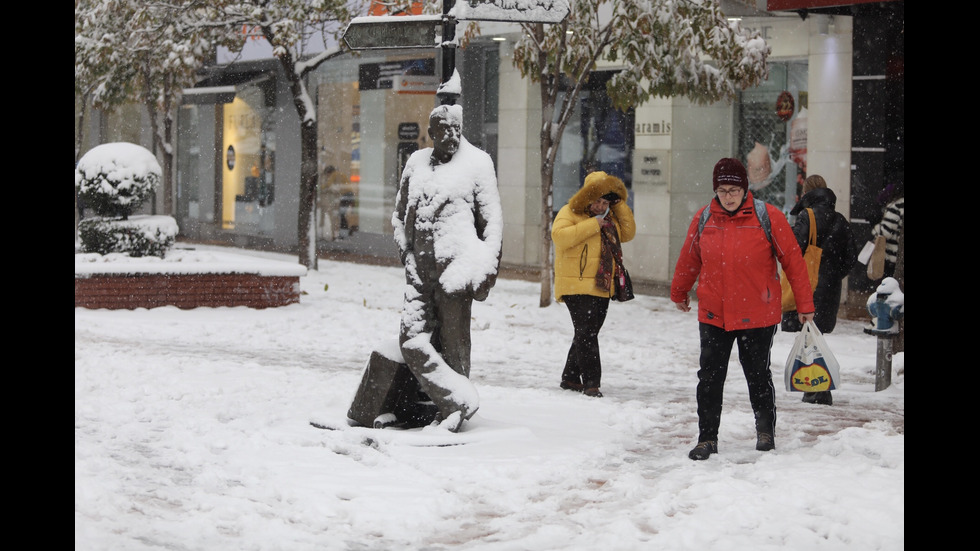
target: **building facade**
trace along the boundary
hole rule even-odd
[[[838,209],[854,223],[860,239],[876,220],[873,198],[904,166],[904,152],[891,144],[903,141],[904,123],[902,74],[879,80],[876,71],[895,71],[895,59],[903,57],[903,1],[805,7],[822,1],[768,0],[785,4],[780,11],[767,11],[735,1],[726,14],[742,12],[741,25],[760,31],[771,47],[769,81],[729,101],[701,107],[681,98],[658,98],[625,113],[612,109],[602,86],[616,66],[601,66],[578,102],[574,121],[564,133],[555,170],[553,201],[555,211],[577,190],[588,170],[605,170],[626,181],[638,228],[636,239],[624,246],[634,280],[666,286],[693,213],[711,199],[711,170],[718,158],[735,156],[747,164],[753,193],[789,212],[807,174],[820,173],[838,196]],[[181,234],[189,238],[284,251],[295,250],[300,151],[297,117],[278,62],[269,59],[214,66],[195,88],[186,90],[178,122],[176,212]],[[325,63],[310,76],[308,87],[317,106],[321,197],[316,222],[319,245],[326,250],[348,250],[396,260],[390,220],[398,177],[408,154],[429,145],[426,133],[428,113],[437,102],[439,51],[427,50],[369,52],[337,57]],[[505,221],[503,263],[533,269],[541,263],[541,215],[539,132],[542,114],[536,86],[520,76],[510,60],[519,28],[504,23],[483,25],[482,37],[457,52],[456,64],[463,81],[464,135],[495,161]],[[890,36],[883,48],[881,34]]]

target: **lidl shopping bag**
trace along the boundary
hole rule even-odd
[[[784,374],[787,391],[811,392],[827,391],[839,388],[840,384],[839,364],[827,344],[822,334],[813,322],[809,321],[803,326],[796,339],[787,360]]]

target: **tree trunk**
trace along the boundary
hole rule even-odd
[[[300,189],[297,222],[297,242],[299,263],[312,270],[318,269],[314,218],[317,184],[318,180],[316,112],[308,112],[306,100],[309,96],[303,81],[304,75],[298,74],[293,56],[287,52],[277,56],[288,80],[300,123],[301,143]],[[275,44],[274,35],[269,28],[263,27],[264,34],[271,43]],[[307,66],[306,71],[312,70],[318,64]]]
[[[318,261],[316,251],[316,240],[314,218],[318,177],[316,119],[301,122],[301,157],[300,192],[298,214],[298,234],[299,262],[308,268],[314,270],[318,270]]]
[[[175,216],[174,201],[174,181],[174,160],[176,148],[173,142],[174,114],[175,109],[170,91],[163,95],[167,99],[162,114],[164,118],[162,142],[162,150],[163,164],[162,168],[163,190],[163,214],[169,216]]]
[[[75,141],[75,160],[76,166],[79,161],[82,143],[84,135],[84,127],[88,101],[87,94],[82,96],[82,100],[78,115],[77,130]],[[75,223],[74,227],[76,240],[78,235],[77,231],[80,219],[78,205],[78,190],[76,186],[75,191],[75,201],[74,205]]]
[[[553,273],[551,229],[553,214],[553,162],[549,162],[545,156],[548,152],[547,149],[550,145],[550,138],[546,140],[544,136],[546,130],[543,130],[541,142],[542,156],[543,158],[540,171],[541,183],[541,256],[540,280],[541,284],[539,307],[546,307],[551,304],[553,285]]]
[[[158,117],[157,103],[148,95],[144,93],[144,107],[146,108],[151,127],[151,144],[150,149],[156,158],[161,161],[161,171],[166,159],[166,153],[163,146]],[[154,191],[151,200],[151,213],[156,215],[156,191]],[[166,179],[166,172],[163,172],[162,177],[165,183]]]

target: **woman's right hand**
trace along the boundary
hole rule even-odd
[[[679,310],[683,312],[688,312],[691,310],[689,297],[685,297],[684,302],[675,302],[675,307]]]

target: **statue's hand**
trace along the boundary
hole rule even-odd
[[[494,278],[489,278],[484,280],[481,284],[474,289],[472,295],[474,300],[483,302],[488,296],[490,291],[494,284]]]

